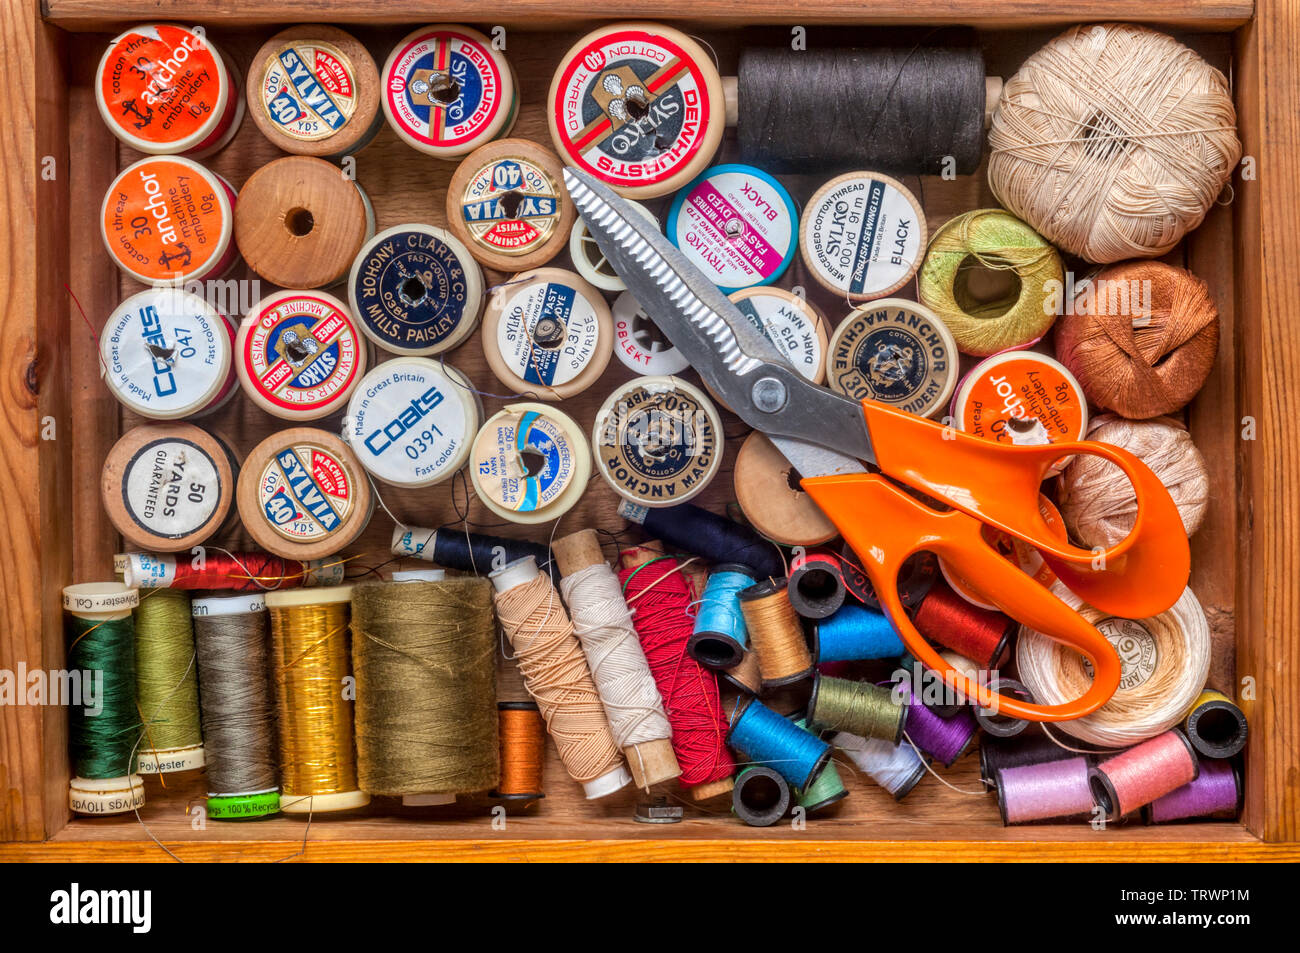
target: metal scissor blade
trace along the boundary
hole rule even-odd
[[[765,334],[748,321],[729,299],[648,221],[601,182],[581,170],[565,168],[565,184],[591,235],[639,304],[717,394],[749,425],[770,435],[804,477],[862,471],[861,460],[872,464],[875,459],[859,403],[804,380]]]

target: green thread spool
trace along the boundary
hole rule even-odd
[[[832,757],[810,785],[795,792],[797,805],[803,808],[809,814],[820,811],[846,798],[848,793]],[[793,721],[797,727],[809,729],[807,718],[801,717]]]
[[[897,744],[902,739],[907,708],[899,704],[890,688],[869,683],[825,676],[819,674],[814,679],[808,710],[810,723],[819,729],[844,731],[863,737],[887,740]]]
[[[985,356],[1034,343],[1051,327],[1058,310],[1048,303],[1064,294],[1062,260],[1055,248],[1024,222],[999,209],[974,210],[953,218],[935,231],[918,277],[919,298],[946,324],[962,353]],[[990,299],[978,294],[972,283],[981,268],[1012,276],[1011,288],[996,290]]]
[[[140,724],[136,706],[136,680],[132,610],[138,603],[138,591],[119,583],[94,583],[69,586],[63,590],[69,683],[79,697],[68,698],[69,748],[74,774],[69,786],[69,808],[76,813],[95,815],[117,814],[137,809],[144,804],[144,781],[132,771]]]
[[[159,774],[203,768],[205,761],[200,716],[195,643],[189,594],[177,589],[145,590],[134,613],[137,699],[143,727],[138,750],[138,771],[142,774]]]

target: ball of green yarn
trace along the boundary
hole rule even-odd
[[[1059,300],[1064,274],[1061,258],[1056,249],[1025,223],[1001,209],[975,210],[953,218],[935,232],[919,275],[919,300],[937,314],[948,327],[962,352],[983,357],[1035,341],[1049,329],[1057,314],[1052,302]],[[989,301],[979,301],[967,287],[971,270],[982,266],[994,271],[1014,272],[1018,287]]]

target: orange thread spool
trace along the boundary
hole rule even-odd
[[[789,599],[787,580],[772,580],[768,579],[741,591],[738,596],[753,650],[757,657],[764,688],[792,683],[807,677],[813,672],[813,661],[801,621]]]
[[[546,727],[538,706],[535,702],[517,701],[498,702],[500,761],[500,777],[498,785],[491,793],[491,797],[502,800],[532,801],[544,798],[543,777],[545,758]]]

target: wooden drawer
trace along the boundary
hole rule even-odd
[[[360,816],[314,819],[306,859],[1114,859],[1296,859],[1300,834],[1300,580],[1291,492],[1300,492],[1300,374],[1289,363],[1300,351],[1296,180],[1300,177],[1300,4],[1231,0],[1063,1],[977,0],[959,8],[943,0],[753,2],[748,4],[661,1],[602,7],[603,16],[674,20],[710,44],[726,76],[744,42],[789,35],[790,26],[853,25],[966,23],[979,29],[990,72],[1006,76],[1061,27],[1084,20],[1135,19],[1175,33],[1232,78],[1245,150],[1259,177],[1233,179],[1233,196],[1166,259],[1205,277],[1221,311],[1223,332],[1215,371],[1186,416],[1211,469],[1213,506],[1193,545],[1193,587],[1208,611],[1217,647],[1211,682],[1233,694],[1245,677],[1252,680],[1245,808],[1240,822],[1145,827],[1135,821],[1097,833],[1085,824],[1003,828],[991,799],[959,793],[929,778],[901,805],[863,779],[848,778],[851,796],[832,818],[809,820],[806,829],[749,829],[729,815],[689,813],[685,824],[649,828],[633,821],[631,794],[591,804],[551,756],[544,802],[496,830],[483,801],[429,819],[379,806]],[[432,18],[426,6],[406,0],[376,5],[360,0],[159,3],[154,0],[4,0],[6,98],[0,100],[7,207],[0,275],[4,297],[0,429],[0,548],[4,561],[0,668],[59,668],[64,654],[59,590],[68,583],[107,578],[121,542],[101,511],[98,484],[103,457],[131,420],[99,381],[94,341],[72,294],[97,332],[109,310],[139,287],[122,277],[104,253],[95,224],[102,195],[115,172],[137,157],[115,140],[98,117],[90,80],[108,35],[129,23],[171,18],[203,25],[242,69],[277,26],[300,21],[348,24],[380,60],[407,28]],[[67,811],[66,723],[60,708],[0,707],[0,842],[0,859],[168,859],[134,818],[71,818]],[[522,113],[515,134],[550,145],[542,106],[553,69],[574,39],[592,26],[583,3],[503,0],[493,5],[449,0],[435,18],[506,28],[507,54],[521,81]],[[142,818],[157,837],[184,859],[276,859],[298,851],[305,831],[300,817],[193,829],[188,807],[202,799],[202,781],[153,779]],[[371,195],[381,229],[407,220],[443,224],[445,188],[455,166],[417,154],[386,128],[357,158],[357,177]],[[915,180],[932,228],[962,210],[995,205],[982,169],[973,177]],[[205,161],[237,186],[279,152],[247,121],[231,146]],[[452,488],[382,492],[388,508],[410,524],[436,525],[452,518]],[[208,425],[245,453],[278,424],[241,396]],[[624,530],[613,493],[597,480],[560,528]],[[601,383],[562,407],[587,428],[605,393],[632,374],[614,361]],[[476,334],[447,358],[486,390],[494,383]],[[383,561],[392,525],[381,511],[351,550]],[[700,502],[721,511],[732,497],[730,472],[740,440],[734,440],[720,475]],[[976,760],[968,757],[944,775],[958,789],[978,788]],[[795,197],[805,200],[819,180],[793,176]],[[513,665],[502,662],[502,685],[517,686]],[[826,30],[825,42],[847,42],[843,30]],[[814,285],[798,270],[784,282]],[[240,533],[217,542],[249,545]],[[524,526],[491,531],[523,536]]]

